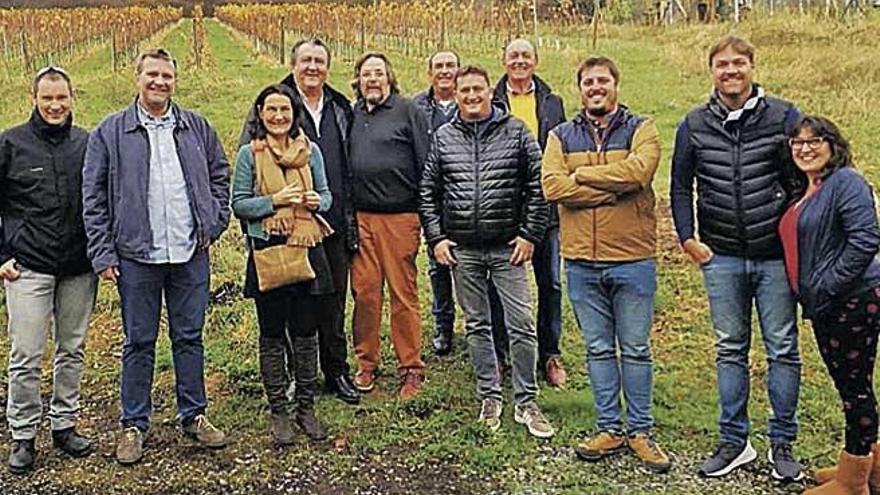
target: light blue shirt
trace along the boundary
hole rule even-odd
[[[148,256],[150,263],[184,263],[190,260],[196,250],[195,223],[174,138],[175,118],[170,106],[162,117],[153,117],[138,104],[138,115],[140,123],[146,128],[149,140],[150,156],[150,169],[148,187],[148,209],[152,240]]]

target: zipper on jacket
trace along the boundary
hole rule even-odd
[[[478,144],[479,142],[477,131],[478,131],[478,125],[475,121],[474,126],[473,143],[473,153],[474,175],[475,186],[474,197],[474,207],[473,230],[476,235],[480,213],[480,202],[481,190],[479,158]]]
[[[734,167],[733,171],[734,177],[734,198],[736,211],[737,225],[737,232],[739,237],[742,241],[743,256],[749,258],[749,243],[746,237],[743,204],[742,166],[741,159],[742,152],[741,129],[737,129],[735,134],[736,138],[733,149],[734,155],[733,159]]]

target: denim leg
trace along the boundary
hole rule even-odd
[[[537,338],[532,322],[530,296],[525,265],[515,266],[509,262],[513,248],[505,246],[490,251],[490,277],[496,288],[505,316],[505,326],[509,332],[509,336],[512,371],[512,381],[515,404],[524,405],[534,401],[537,395],[536,363],[537,359]]]
[[[537,326],[537,334],[540,364],[546,363],[548,358],[560,356],[561,320],[561,300],[560,247],[559,232],[558,228],[549,229],[543,241],[535,246],[535,250],[532,262],[537,287],[538,303]]]
[[[436,262],[432,250],[428,248],[429,272],[433,296],[432,311],[434,318],[435,326],[435,330],[445,332],[451,334],[453,329],[455,316],[454,309],[452,278],[449,267]]]
[[[709,303],[711,317],[716,336],[716,369],[719,393],[720,414],[719,425],[721,441],[742,446],[746,443],[750,427],[747,410],[750,388],[748,355],[751,342],[751,321],[752,291],[749,283],[744,258],[716,255],[702,268]]]
[[[89,321],[95,304],[97,289],[97,277],[92,272],[59,279],[55,294],[54,314],[55,320],[55,352],[53,376],[53,393],[49,413],[52,430],[63,430],[74,426],[80,409],[79,401],[86,339]]]
[[[42,362],[48,338],[49,329],[52,325],[52,314],[56,288],[56,277],[36,272],[22,267],[19,278],[12,281],[4,280],[6,292],[6,305],[8,317],[8,334],[10,343],[8,377],[8,396],[6,406],[7,420],[12,439],[17,440],[26,440],[35,438],[42,414],[42,403],[40,395],[40,382],[42,371]]]
[[[209,294],[210,274],[208,253],[198,250],[191,260],[183,264],[173,265],[165,284],[166,302],[176,381],[176,388],[178,415],[185,423],[199,414],[203,414],[207,404],[204,382],[204,355],[202,332]]]
[[[613,304],[610,284],[605,282],[603,270],[586,263],[568,260],[566,264],[569,297],[579,326],[582,332],[587,352],[587,363],[597,416],[597,426],[599,430],[623,433],[619,398],[621,387],[620,371],[615,348]]]
[[[151,396],[155,357],[155,345],[157,340],[163,287],[168,265],[150,265],[124,259],[120,260],[117,288],[119,294],[125,339],[123,345],[121,379],[122,423],[124,427],[135,426],[144,432],[149,429],[152,409]]]
[[[510,351],[509,336],[508,331],[505,325],[505,316],[501,302],[496,288],[491,278],[488,283],[488,297],[491,315],[492,333],[493,340],[497,361],[500,363],[510,364],[510,359],[509,355]]]
[[[481,250],[459,247],[454,251],[458,263],[452,271],[456,287],[455,292],[465,317],[466,338],[476,378],[477,395],[482,399],[490,398],[501,401],[502,397],[501,385],[496,371],[497,363],[493,345],[491,317],[488,298],[488,265],[485,261]]]
[[[622,386],[627,408],[627,432],[631,435],[642,432],[648,432],[653,428],[652,403],[653,371],[650,341],[656,286],[656,265],[653,259],[628,263],[623,263],[610,269],[614,287],[613,292],[614,326],[620,350]]]
[[[791,443],[795,441],[798,429],[796,413],[800,385],[801,365],[798,343],[798,331],[796,321],[796,301],[789,287],[783,260],[768,260],[755,263],[756,267],[754,274],[756,304],[768,361],[767,388],[773,414],[769,421],[769,435],[771,442],[782,442]]]

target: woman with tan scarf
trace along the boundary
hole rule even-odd
[[[259,350],[261,376],[270,407],[269,422],[273,441],[280,445],[292,445],[294,422],[313,441],[323,440],[327,436],[314,414],[314,399],[317,383],[318,324],[333,306],[333,289],[329,265],[320,241],[333,231],[317,213],[330,209],[332,197],[326,181],[322,156],[319,148],[308,140],[300,128],[304,110],[302,104],[286,86],[274,85],[264,89],[257,97],[248,127],[251,141],[239,149],[233,180],[232,199],[233,212],[242,222],[248,248],[244,293],[255,300],[260,333]],[[285,363],[285,345],[293,346],[295,391],[293,404],[285,395],[290,381]]]

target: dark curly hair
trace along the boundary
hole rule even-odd
[[[855,167],[853,162],[850,144],[842,134],[838,126],[828,118],[815,115],[803,115],[787,135],[791,139],[796,138],[802,130],[808,129],[817,137],[822,137],[831,147],[831,157],[820,175],[823,180],[836,171],[845,167]],[[805,191],[808,181],[806,174],[794,165],[794,175],[799,187],[796,189]]]
[[[289,98],[291,102],[293,113],[293,119],[291,127],[289,131],[289,136],[293,138],[299,136],[304,119],[304,114],[305,110],[304,105],[299,97],[292,89],[285,85],[275,84],[264,88],[258,95],[253,105],[246,124],[246,129],[250,140],[259,139],[264,139],[268,133],[260,115],[263,106],[265,102],[266,98],[274,94],[280,94]]]

